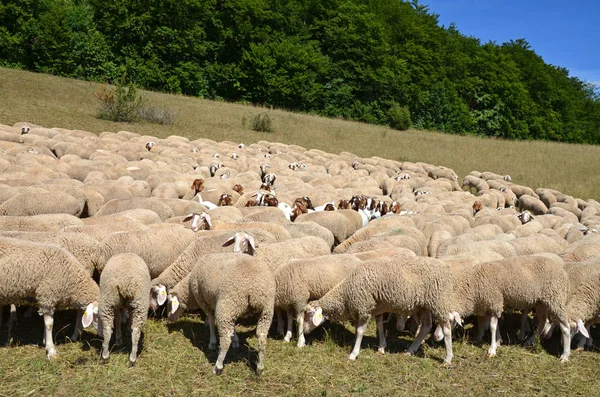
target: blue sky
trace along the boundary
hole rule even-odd
[[[525,38],[530,44],[533,50],[543,58],[545,62],[567,68],[571,75],[600,86],[600,0],[584,0],[566,1],[548,0],[544,1],[536,0],[420,0],[421,4],[428,5],[431,12],[439,15],[439,24],[447,27],[453,21],[462,34],[479,38],[483,44],[491,40],[500,44],[511,39]]]

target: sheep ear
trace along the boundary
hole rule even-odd
[[[156,288],[157,296],[157,302],[159,306],[162,306],[165,302],[167,298],[166,288],[164,285],[160,284],[155,287]]]
[[[172,315],[175,314],[178,309],[180,304],[179,303],[178,299],[176,296],[172,296],[170,300],[171,304],[171,310],[170,314]]]
[[[90,303],[86,308],[82,317],[82,324],[83,328],[87,328],[88,327],[92,324],[94,316],[94,303]]]
[[[248,254],[252,256],[254,255],[256,248],[253,236],[247,235],[248,247]]]
[[[322,308],[318,307],[317,307],[312,317],[312,321],[314,326],[319,326],[323,321],[323,319]]]
[[[206,222],[208,225],[210,230],[211,228],[212,230],[212,224],[210,215],[207,213],[203,213],[201,216]]]
[[[234,243],[236,235],[235,237],[235,235],[231,237],[227,240],[226,241],[222,246],[222,247],[226,247],[232,245]]]
[[[454,320],[459,326],[463,327],[463,321],[459,313],[457,312],[453,312],[452,315]]]
[[[589,338],[590,338],[589,334],[585,326],[585,325],[581,319],[580,318],[577,322],[577,331],[581,333],[584,337]]]
[[[187,215],[186,216],[182,221],[182,222],[186,222],[194,218],[195,213],[191,213]]]

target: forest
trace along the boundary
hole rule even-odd
[[[525,39],[519,38],[500,44],[462,35],[456,25],[438,26],[438,15],[423,2],[394,0],[1,0],[0,5],[0,66],[16,68],[97,82],[117,82],[123,78],[144,89],[226,101],[248,103],[375,124],[391,124],[399,109],[409,114],[413,128],[509,139],[528,139],[600,144],[600,99],[597,87],[570,75],[566,68],[545,63]]]

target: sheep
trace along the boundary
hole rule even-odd
[[[197,304],[207,315],[209,324],[211,328],[211,342],[213,342],[215,322],[219,332],[219,354],[213,370],[213,374],[221,374],[223,369],[223,363],[235,331],[235,323],[238,319],[257,312],[259,316],[256,331],[258,342],[258,360],[256,372],[260,376],[264,370],[264,358],[267,334],[270,327],[274,311],[275,283],[273,274],[265,262],[246,254],[229,254],[216,254],[194,267],[189,276],[190,289]],[[177,309],[172,305],[172,311]]]
[[[183,252],[158,276],[152,279],[152,297],[155,299],[172,288],[184,278],[190,272],[197,261],[204,255],[229,251],[221,246],[231,234],[232,230],[225,230],[223,231],[202,231],[198,232],[195,240],[187,246]],[[256,245],[264,243],[274,243],[275,239],[273,235],[260,229],[243,229],[249,232],[254,236]]]
[[[356,257],[348,254],[322,256],[306,259],[298,259],[290,261],[276,270],[275,274],[276,290],[275,307],[282,310],[287,310],[287,331],[283,341],[290,342],[292,335],[292,322],[295,317],[298,325],[298,339],[297,346],[301,349],[305,344],[305,339],[303,333],[304,310],[308,301],[321,298],[344,278],[355,269],[356,265],[362,261]]]
[[[120,330],[121,321],[120,317],[121,309],[128,309],[131,326],[132,349],[129,358],[128,367],[134,366],[137,358],[138,344],[142,326],[147,317],[149,304],[151,283],[150,273],[146,264],[143,259],[133,253],[124,253],[113,256],[106,264],[99,281],[100,294],[98,300],[98,317],[100,321],[101,331],[103,338],[103,346],[100,360],[105,364],[109,358],[109,344],[112,333],[113,323],[116,322],[116,345],[122,345],[122,338]]]
[[[450,312],[447,300],[452,291],[452,281],[449,267],[439,260],[421,257],[421,258],[392,259],[382,258],[359,264],[353,272],[321,298],[307,304],[304,314],[304,333],[307,334],[320,325],[327,318],[332,321],[350,319],[356,321],[356,339],[354,347],[349,356],[349,360],[355,360],[359,354],[362,338],[371,316],[376,316],[379,339],[379,352],[383,353],[386,345],[383,329],[383,313],[388,312],[406,315],[417,312],[423,312],[420,331],[407,351],[410,354],[414,354],[431,328],[431,319],[442,326],[446,348],[444,363],[450,364],[452,359],[451,320],[461,321]]]
[[[107,260],[113,256],[120,253],[135,253],[141,257],[145,262],[150,272],[151,278],[156,278],[168,267],[173,263],[195,238],[194,232],[177,225],[172,225],[171,227],[149,228],[147,230],[123,232],[114,234],[102,240],[101,245],[104,256]],[[98,269],[102,272],[104,269]]]
[[[560,322],[563,339],[563,350],[560,361],[567,361],[570,353],[570,336],[566,309],[568,294],[568,278],[562,263],[547,257],[534,255],[517,257],[475,265],[471,263],[455,263],[451,266],[454,289],[451,296],[451,309],[459,314],[463,318],[472,314],[490,317],[491,344],[488,350],[488,357],[495,357],[497,350],[497,329],[498,319],[504,310],[510,309],[528,311],[535,306],[539,318],[538,334],[543,333],[547,316]],[[440,339],[441,335],[439,327],[435,333],[435,338]],[[483,329],[480,323],[478,339],[482,336]]]
[[[88,272],[91,278],[94,274],[95,270],[102,266],[106,260],[100,248],[100,242],[92,236],[84,235],[78,233],[60,232],[14,232],[8,231],[6,232],[0,232],[0,237],[8,237],[23,240],[48,244],[53,244],[62,247],[72,254]]]
[[[157,213],[163,222],[164,221],[174,216],[173,211],[170,206],[158,199],[153,198],[135,197],[137,198],[125,199],[114,199],[109,201],[102,206],[94,216],[101,216],[114,214],[123,211],[133,209],[142,208],[151,210]]]
[[[534,215],[542,215],[548,213],[548,209],[541,200],[529,195],[525,194],[520,196],[518,200],[518,206],[521,211],[527,210]]]
[[[350,211],[356,213],[355,211],[349,210],[342,210],[338,211],[329,211],[315,212],[303,214],[297,217],[294,222],[298,223],[305,222],[314,222],[322,226],[331,231],[334,237],[334,245],[338,245],[352,235],[356,231],[354,226],[344,214],[349,214],[341,211]]]
[[[283,225],[290,234],[291,238],[298,238],[306,236],[315,236],[321,238],[326,242],[329,247],[333,247],[335,242],[334,237],[331,231],[320,225],[316,223],[311,221],[306,222],[286,224]]]
[[[93,309],[97,307],[98,287],[83,267],[71,253],[55,245],[44,244],[9,238],[0,238],[0,251],[3,255],[0,259],[0,306],[7,304],[24,305],[31,305],[33,301],[39,308],[39,312],[43,317],[45,326],[44,341],[48,359],[53,359],[58,357],[52,337],[55,310],[72,308],[82,311],[81,322],[77,322],[76,327],[90,325],[93,319]]]
[[[52,195],[52,199],[46,199],[42,197],[31,195],[26,193],[18,194],[10,199],[0,204],[0,216],[27,216],[45,214],[69,214],[77,217],[82,214],[85,204],[85,199],[80,197],[79,199],[65,192],[48,192],[47,195]]]

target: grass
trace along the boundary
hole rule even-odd
[[[249,143],[262,140],[283,142],[335,153],[347,151],[362,157],[378,156],[401,161],[421,161],[453,168],[461,177],[473,170],[510,174],[514,182],[533,187],[550,187],[577,197],[600,199],[600,146],[580,145],[534,141],[508,141],[413,130],[397,131],[389,128],[270,109],[269,114],[277,120],[274,132],[255,132],[247,122],[266,110],[262,108],[151,92],[139,91],[152,104],[166,107],[177,113],[177,121],[172,125],[160,125],[144,122],[134,124],[110,122],[96,118],[99,101],[93,96],[98,84],[10,69],[0,68],[0,123],[11,125],[22,120],[44,126],[86,130],[94,132],[128,130],[163,138],[172,135],[180,135],[193,139],[204,137],[219,141],[226,140]]]
[[[416,356],[407,356],[402,353],[411,341],[412,335],[395,331],[392,323],[388,324],[388,354],[377,354],[377,337],[372,323],[363,341],[363,350],[356,362],[346,360],[354,339],[353,328],[348,324],[327,326],[307,338],[309,345],[303,349],[297,349],[294,343],[285,343],[274,335],[268,339],[265,372],[262,377],[255,376],[253,370],[256,360],[256,340],[253,327],[238,326],[242,347],[237,351],[229,350],[222,376],[214,376],[211,371],[217,354],[207,350],[208,332],[198,315],[188,315],[175,324],[162,319],[149,319],[144,327],[140,354],[135,368],[127,368],[129,349],[128,334],[124,334],[125,346],[121,348],[113,347],[109,364],[99,364],[101,340],[92,333],[86,332],[82,342],[69,343],[64,340],[72,331],[74,313],[65,312],[58,316],[55,327],[60,358],[51,362],[46,359],[44,349],[37,346],[42,334],[42,321],[37,315],[29,320],[22,318],[12,335],[21,338],[15,346],[0,348],[1,396],[47,395],[60,396],[85,395],[153,395],[168,396],[185,395],[262,396],[285,395],[315,396],[386,395],[535,395],[595,395],[600,385],[598,374],[599,356],[597,352],[574,352],[569,363],[561,364],[558,359],[558,338],[531,349],[517,345],[501,346],[497,358],[486,358],[487,344],[477,346],[468,342],[466,336],[457,335],[454,345],[454,365],[448,369],[440,363],[445,352],[442,345],[429,341]],[[7,332],[4,328],[0,334],[0,340],[5,340]]]
[[[531,350],[513,343],[501,347],[495,359],[486,358],[487,344],[476,346],[460,333],[454,339],[454,366],[447,368],[440,363],[445,351],[439,344],[428,341],[421,352],[412,358],[402,354],[413,336],[388,328],[388,354],[376,354],[375,326],[371,324],[363,341],[363,350],[357,362],[348,362],[347,357],[355,338],[351,324],[328,325],[308,338],[309,346],[301,350],[273,335],[268,340],[265,373],[258,379],[251,368],[256,362],[256,340],[252,327],[239,326],[242,348],[228,353],[223,376],[217,377],[211,373],[217,353],[207,351],[208,333],[199,316],[191,314],[173,325],[162,319],[151,319],[145,323],[141,350],[136,368],[126,368],[130,345],[113,349],[109,365],[99,365],[100,338],[86,331],[82,342],[70,343],[66,341],[72,331],[74,312],[62,312],[57,317],[54,328],[60,357],[55,361],[48,361],[42,348],[38,347],[42,336],[42,320],[36,315],[30,320],[22,318],[13,333],[17,340],[12,347],[0,347],[0,396],[146,395],[151,396],[202,395],[247,396],[297,395],[301,396],[414,395],[597,395],[600,385],[598,374],[600,359],[598,352],[574,352],[569,363],[561,364],[558,359],[559,340],[545,341]],[[87,130],[94,132],[128,130],[158,137],[182,135],[192,139],[203,137],[249,143],[264,140],[285,142],[332,152],[350,151],[360,156],[377,156],[405,161],[423,161],[451,167],[462,176],[473,170],[510,174],[515,182],[535,187],[551,187],[579,197],[600,199],[600,147],[539,142],[514,142],[458,136],[412,130],[401,132],[387,128],[274,110],[269,112],[277,121],[274,133],[254,132],[247,121],[266,110],[249,106],[147,92],[142,92],[150,103],[177,111],[177,119],[174,125],[115,123],[95,118],[98,102],[93,96],[98,84],[0,68],[0,124],[12,124],[25,121],[45,126]],[[7,339],[6,327],[1,327],[0,343]],[[515,335],[505,335],[504,340],[513,341]],[[593,329],[594,339],[600,338],[600,333]]]

